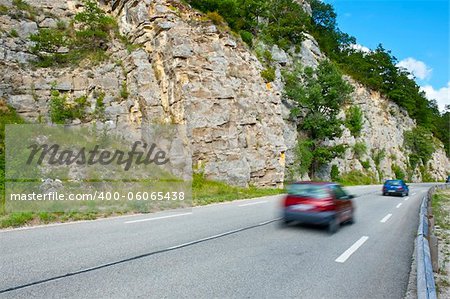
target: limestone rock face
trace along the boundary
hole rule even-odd
[[[109,59],[97,64],[82,61],[78,67],[52,68],[36,68],[30,64],[37,58],[29,51],[32,44],[28,37],[41,28],[54,28],[61,20],[67,22],[81,7],[81,1],[43,0],[27,1],[44,12],[33,18],[14,18],[7,14],[0,15],[0,73],[0,95],[28,121],[51,122],[51,90],[57,90],[69,103],[82,96],[87,96],[86,119],[74,119],[71,124],[95,123],[101,128],[122,132],[129,138],[137,140],[151,123],[170,123],[184,125],[183,135],[192,155],[191,165],[210,178],[241,186],[281,187],[286,173],[295,160],[294,150],[298,137],[296,125],[289,116],[293,104],[282,99],[283,87],[280,70],[300,60],[303,66],[316,67],[321,59],[326,59],[313,37],[307,34],[300,48],[285,51],[275,46],[269,48],[276,63],[276,81],[265,83],[260,74],[264,68],[250,49],[238,38],[218,27],[185,4],[175,0],[112,0],[100,2],[105,10],[117,19],[121,34],[138,47],[128,48],[118,40],[112,41],[108,51]],[[402,110],[379,95],[353,82],[356,89],[352,98],[353,103],[360,106],[364,113],[364,127],[361,136],[355,139],[347,129],[339,140],[329,141],[350,145],[344,158],[334,160],[341,173],[363,169],[361,161],[369,160],[370,170],[376,173],[379,168],[385,177],[392,177],[392,163],[406,170],[407,154],[403,146],[403,132],[414,127],[414,123]],[[440,147],[428,164],[432,177],[443,180],[450,163]],[[357,142],[365,142],[368,150],[365,156],[357,158],[351,148]],[[373,159],[373,153],[384,148],[386,157],[377,166]],[[320,177],[328,179],[331,165],[321,170]],[[100,94],[104,108],[100,116],[96,104]],[[12,8],[11,0],[0,0],[0,4]],[[300,1],[306,11],[311,11],[307,1]],[[13,28],[19,36],[10,36]],[[420,174],[415,175],[420,181]]]

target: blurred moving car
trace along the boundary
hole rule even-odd
[[[393,195],[408,196],[409,194],[409,188],[407,184],[402,180],[386,180],[383,186],[382,190],[383,196],[389,195]]]
[[[450,174],[448,177],[447,175],[446,183],[450,183]]]
[[[339,184],[327,182],[298,182],[288,186],[288,193],[283,202],[283,218],[282,223],[286,225],[294,220],[302,223],[327,225],[329,233],[335,233],[343,222],[354,223],[354,206],[351,199],[355,197],[346,193]]]

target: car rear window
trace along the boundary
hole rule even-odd
[[[326,187],[322,186],[307,184],[293,184],[288,187],[288,194],[316,199],[323,199],[329,197],[329,193],[327,191]]]
[[[402,185],[401,182],[402,181],[386,181],[385,184],[388,185],[397,186]]]

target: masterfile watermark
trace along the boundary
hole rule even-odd
[[[66,149],[57,144],[50,145],[46,144],[39,145],[34,143],[28,147],[31,151],[26,163],[28,165],[32,164],[35,158],[38,165],[42,165],[45,159],[49,165],[93,165],[97,164],[104,165],[109,165],[115,163],[118,165],[124,165],[124,170],[128,171],[133,163],[149,165],[153,163],[157,165],[163,165],[169,162],[166,152],[157,149],[157,145],[153,143],[149,145],[145,142],[135,141],[132,146],[131,151],[126,152],[118,149],[111,151],[107,149],[100,149],[100,145],[95,145],[93,149],[89,150],[84,147],[78,150]],[[138,151],[140,146],[143,151]]]
[[[5,170],[5,198],[2,204],[6,212],[25,211],[49,211],[53,212],[84,211],[116,212],[120,213],[133,211],[146,212],[167,209],[191,207],[192,203],[192,158],[185,128],[181,126],[169,125],[146,125],[142,127],[140,135],[101,130],[93,126],[74,126],[40,125],[7,125],[5,132],[6,165]]]

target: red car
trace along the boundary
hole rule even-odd
[[[354,223],[354,205],[352,199],[355,197],[345,192],[339,184],[327,182],[298,182],[288,186],[288,195],[284,198],[283,205],[283,216],[282,223],[285,225],[295,221],[312,224],[327,225],[329,233],[334,233],[339,229],[341,222]]]

